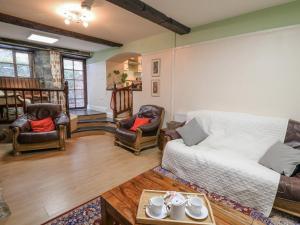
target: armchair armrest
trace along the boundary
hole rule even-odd
[[[26,114],[18,118],[9,126],[11,130],[12,129],[15,133],[16,130],[20,130],[22,132],[31,130],[30,129],[30,124],[28,120],[27,116]]]
[[[54,121],[55,125],[58,126],[62,125],[64,126],[68,125],[70,121],[69,118],[65,113],[61,112],[59,115],[59,116],[56,117]]]
[[[137,115],[134,115],[128,119],[126,119],[122,120],[117,123],[117,127],[123,128],[126,129],[130,129],[133,125]]]
[[[158,118],[154,120],[150,123],[145,125],[143,125],[137,128],[139,129],[144,133],[152,132],[157,131],[157,130],[159,127],[160,123],[160,119]]]

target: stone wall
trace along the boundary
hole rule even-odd
[[[42,87],[49,88],[53,88],[53,79],[51,71],[50,56],[50,51],[40,50],[36,50],[33,55],[34,59],[34,69],[35,77],[40,79],[40,81],[42,85]]]

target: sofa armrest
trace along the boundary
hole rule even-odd
[[[12,129],[15,133],[16,129],[19,129],[20,132],[30,131],[31,127],[30,129],[30,124],[26,114],[18,118],[9,126],[11,130]]]
[[[180,139],[182,138],[180,134],[174,129],[170,130],[165,131],[165,136],[169,137],[170,139],[171,140]]]
[[[281,175],[280,180],[279,186],[277,192],[277,197],[295,201],[300,201],[300,173],[299,173],[295,175],[297,176],[291,177],[289,177]]]
[[[55,119],[54,122],[57,127],[61,125],[65,126],[69,124],[70,121],[69,118],[65,113],[61,112]]]

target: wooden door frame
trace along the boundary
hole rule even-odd
[[[87,99],[87,71],[86,62],[86,58],[80,57],[75,57],[67,55],[61,55],[61,75],[63,79],[61,80],[65,81],[64,75],[64,71],[63,60],[66,59],[82,61],[83,63],[83,73],[84,91],[84,105],[83,107],[69,108],[72,109],[86,109],[87,107],[88,102]],[[74,73],[74,69],[73,67],[73,71]],[[76,106],[76,103],[75,104]]]

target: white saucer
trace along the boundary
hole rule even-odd
[[[146,210],[146,215],[152,218],[157,219],[163,219],[167,217],[168,215],[168,213],[166,205],[164,205],[162,209],[162,211],[160,215],[156,216],[155,216],[151,214],[149,209],[147,205],[145,212]]]
[[[201,210],[201,213],[199,215],[195,215],[190,212],[187,206],[185,209],[185,211],[188,216],[194,219],[198,220],[205,219],[208,215],[208,210],[204,205]]]

